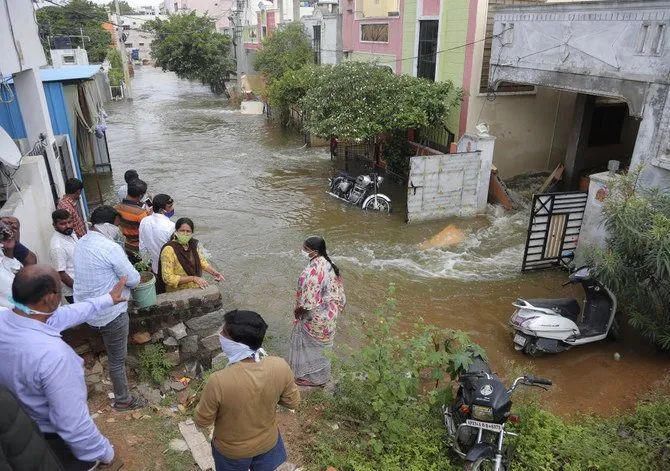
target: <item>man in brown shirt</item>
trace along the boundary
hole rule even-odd
[[[220,337],[221,346],[229,361],[227,367],[211,375],[204,389],[194,417],[195,423],[204,428],[214,424],[212,448],[217,471],[273,471],[286,460],[286,452],[276,421],[276,404],[295,409],[301,400],[290,366],[281,357],[267,356],[261,346],[268,326],[260,315],[251,311],[234,310],[225,314]]]

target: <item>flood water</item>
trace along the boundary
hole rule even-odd
[[[213,96],[208,88],[146,66],[137,70],[133,85],[134,100],[108,104],[108,136],[114,178],[103,182],[108,202],[114,203],[114,187],[122,184],[124,170],[135,168],[154,194],[164,192],[175,198],[176,217],[187,216],[195,221],[196,235],[227,279],[222,288],[225,308],[248,308],[262,313],[270,325],[270,344],[281,353],[286,353],[296,278],[305,264],[300,252],[302,239],[317,233],[325,237],[333,260],[342,268],[349,305],[341,321],[341,342],[383,299],[389,283],[395,283],[399,309],[407,320],[419,318],[442,327],[465,330],[486,349],[495,369],[506,372],[511,364],[554,380],[554,389],[541,395],[545,405],[558,412],[591,411],[604,414],[633,405],[637,394],[649,389],[667,367],[665,359],[635,344],[601,342],[556,355],[530,360],[514,350],[506,323],[513,310],[511,303],[518,297],[545,297],[580,296],[579,291],[560,287],[566,273],[555,270],[523,275],[519,272],[527,221],[524,213],[463,218],[418,225],[405,225],[402,209],[390,215],[368,214],[326,195],[327,178],[339,164],[331,162],[327,149],[302,147],[301,137],[284,133],[267,124],[264,116],[245,116],[227,106],[226,100]],[[435,234],[451,222],[466,232],[466,240],[457,248],[421,251],[417,245]],[[384,189],[397,201],[403,190],[390,185]],[[621,353],[621,361],[614,361],[614,352]]]

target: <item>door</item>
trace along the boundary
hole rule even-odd
[[[438,37],[438,32],[439,20],[421,20],[419,23],[419,35],[417,59],[417,77],[421,77],[433,81],[435,80],[436,62],[436,56]]]
[[[565,192],[563,193],[550,193],[534,195],[522,265],[522,271],[527,271],[553,267],[559,265],[561,261],[569,261],[568,255],[576,249],[587,200],[588,192]]]

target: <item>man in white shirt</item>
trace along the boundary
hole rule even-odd
[[[57,209],[52,215],[53,226],[55,230],[50,242],[50,253],[51,263],[54,269],[58,272],[62,285],[62,293],[70,305],[74,302],[72,289],[74,282],[74,251],[78,238],[74,231],[74,227],[72,215],[66,209]]]
[[[120,215],[113,207],[104,205],[95,209],[91,215],[92,228],[76,245],[74,253],[74,297],[75,303],[100,296],[108,292],[123,277],[127,277],[123,294],[126,299],[130,296],[130,290],[140,283],[140,275],[130,263],[123,249],[114,241],[119,232]],[[117,410],[124,411],[143,407],[147,402],[130,395],[125,366],[129,329],[128,302],[121,302],[107,309],[101,310],[97,315],[86,322],[100,332],[107,352],[110,376],[113,385],[115,400],[112,406]]]
[[[119,202],[121,202],[127,198],[128,183],[131,181],[139,178],[138,172],[133,169],[129,169],[124,174],[124,181],[126,182],[117,189],[117,197]]]
[[[154,274],[158,274],[158,266],[161,249],[171,238],[175,231],[175,225],[170,219],[174,214],[174,202],[172,198],[165,194],[158,194],[153,199],[153,213],[140,221],[139,228],[139,250],[142,255],[147,254],[151,260],[152,270]]]

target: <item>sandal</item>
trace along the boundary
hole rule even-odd
[[[147,406],[148,404],[147,400],[141,397],[132,397],[131,400],[126,403],[115,402],[111,405],[117,411],[129,411],[139,409]]]

